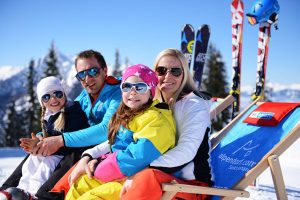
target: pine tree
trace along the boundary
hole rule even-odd
[[[26,115],[25,122],[26,120],[25,127],[26,127],[25,131],[29,137],[31,132],[38,132],[40,129],[40,120],[39,120],[41,113],[41,109],[35,92],[36,80],[36,72],[34,69],[34,60],[32,59],[29,64],[29,66],[27,78],[27,92],[28,97],[27,102],[28,100],[28,106],[25,111]]]
[[[209,48],[208,53],[208,57],[205,71],[205,75],[203,79],[203,88],[204,88],[215,97],[224,98],[228,95],[228,84],[226,80],[226,74],[225,65],[223,61],[222,60],[222,56],[220,52],[212,45],[210,45]],[[227,109],[214,119],[212,123],[212,127],[213,131],[217,131],[221,130],[224,125],[227,124],[230,118],[228,109]]]
[[[51,46],[49,52],[49,53],[46,59],[47,59],[46,61],[47,67],[44,72],[44,77],[53,76],[58,77],[56,78],[61,78],[61,76],[58,70],[57,63],[57,59],[55,49],[54,43],[52,41]]]
[[[2,134],[0,134],[0,147],[5,147],[6,144],[4,143],[6,143],[5,138],[6,135],[4,134],[5,132],[4,127],[0,126],[0,133],[4,133]]]
[[[18,121],[19,123],[18,115],[15,108],[15,100],[12,100],[8,105],[6,115],[4,120],[6,121],[5,134],[5,145],[11,147],[19,146],[18,145],[18,141],[19,135],[18,137],[19,128]]]
[[[121,65],[120,64],[120,56],[119,51],[120,50],[116,49],[115,58],[115,63],[113,73],[112,72],[113,76],[114,76],[118,77],[122,75],[122,71],[120,69]]]

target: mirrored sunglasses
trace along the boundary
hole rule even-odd
[[[47,103],[51,98],[52,97],[56,97],[54,98],[61,99],[64,95],[65,94],[61,91],[55,91],[51,94],[46,94],[41,97],[41,100],[45,103]]]
[[[78,72],[76,75],[76,78],[80,81],[84,81],[87,75],[92,76],[90,77],[95,77],[99,74],[100,68],[98,67],[92,67],[92,68]]]
[[[156,72],[158,76],[163,76],[167,74],[169,71],[173,76],[178,77],[182,74],[182,70],[181,67],[175,67],[169,68],[162,66],[158,66],[155,71],[156,71]]]
[[[135,89],[136,92],[140,94],[144,94],[148,91],[146,90],[150,90],[150,88],[147,84],[143,82],[133,83],[131,83],[125,82],[121,84],[121,91],[124,92],[128,92],[132,90],[133,89]]]

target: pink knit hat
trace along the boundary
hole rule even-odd
[[[148,67],[144,65],[140,64],[136,64],[138,65],[134,65],[127,68],[126,69],[123,73],[122,80],[122,84],[128,77],[132,76],[136,76],[142,79],[150,88],[150,90],[153,98],[155,95],[155,93],[156,87],[158,83],[158,79],[156,73]]]

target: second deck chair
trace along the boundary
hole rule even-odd
[[[162,199],[171,199],[178,192],[183,192],[213,195],[216,200],[221,196],[225,199],[232,199],[236,197],[250,197],[249,192],[243,190],[254,181],[263,171],[269,167],[271,171],[275,189],[276,191],[277,199],[287,199],[286,191],[278,157],[292,144],[300,137],[300,109],[299,107],[290,113],[275,127],[250,125],[242,122],[250,113],[257,108],[259,99],[241,113],[217,134],[211,141],[213,150],[212,151],[211,161],[215,180],[215,187],[205,187],[195,186],[173,183],[165,183],[161,185],[164,191]]]

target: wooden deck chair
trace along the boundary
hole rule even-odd
[[[237,197],[249,197],[250,193],[244,190],[249,185],[266,169],[270,167],[276,193],[277,199],[283,200],[287,199],[286,191],[278,157],[296,141],[300,136],[300,106],[292,111],[275,127],[254,125],[242,122],[260,105],[259,98],[247,108],[218,133],[215,137],[211,139],[212,147],[211,161],[213,173],[215,180],[215,187],[204,187],[173,183],[163,183],[162,186],[164,193],[161,199],[165,200],[170,199],[178,192],[182,192],[213,195],[213,199],[218,199],[221,197],[224,199],[233,199]]]

